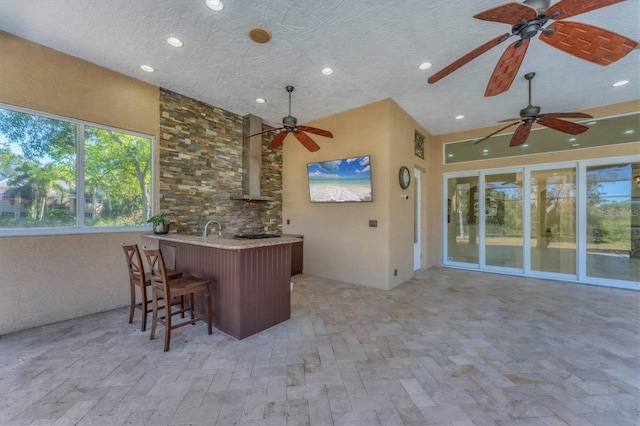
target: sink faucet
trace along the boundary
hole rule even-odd
[[[205,225],[203,233],[203,238],[206,238],[207,236],[207,229],[209,225],[209,224],[213,223],[217,225],[218,227],[218,237],[221,238],[222,236],[222,229],[220,223],[216,221],[208,221]]]

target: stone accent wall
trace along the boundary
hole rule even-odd
[[[243,170],[242,117],[238,115],[165,89],[160,89],[160,141],[159,208],[171,216],[171,232],[194,235],[201,234],[207,221],[215,220],[221,223],[225,234],[240,232],[282,232],[282,149],[268,150],[266,140],[262,147],[262,165],[261,188],[262,195],[275,197],[276,201],[255,201],[231,200],[229,196],[241,194]]]

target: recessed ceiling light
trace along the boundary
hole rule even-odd
[[[574,137],[572,137],[568,139],[570,140],[568,141],[572,142],[576,140],[576,138]]]
[[[523,144],[522,147],[524,148],[528,147],[528,144]]]
[[[575,143],[571,145],[575,147],[577,146],[581,146],[580,145],[579,143]]]
[[[484,149],[483,152],[483,153],[487,153],[490,151],[488,149]]]
[[[598,122],[596,121],[592,121],[585,123],[590,126],[598,124]]]
[[[141,65],[140,67],[143,71],[151,73],[154,72],[154,68],[148,65]]]
[[[206,5],[212,10],[216,11],[220,11],[224,9],[224,5],[221,0],[205,0]]]
[[[457,120],[460,120],[464,118],[466,116],[462,115],[458,115],[454,118]]]
[[[448,153],[448,157],[450,157],[450,158],[454,156],[454,155],[450,153],[449,155]]]
[[[483,156],[487,156],[489,154],[485,152],[484,154],[483,152]]]
[[[333,73],[333,69],[329,67],[324,67],[326,68],[323,68],[321,72],[322,72],[323,75],[331,75]]]
[[[169,44],[174,47],[181,47],[183,46],[183,42],[179,39],[175,37],[168,37],[167,40],[168,44]]]
[[[424,62],[420,64],[418,68],[421,70],[426,70],[432,67],[432,64],[429,62]]]
[[[256,98],[256,102],[262,104],[266,103],[267,102],[266,99],[262,98]]]
[[[629,83],[629,81],[627,80],[622,80],[617,82],[616,82],[612,84],[613,87],[617,87],[625,85]]]
[[[627,130],[623,133],[628,134],[633,134],[634,132],[634,130],[630,129],[628,130]]]

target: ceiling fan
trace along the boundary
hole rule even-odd
[[[563,21],[563,19],[618,3],[625,0],[561,0],[549,8],[551,0],[526,0],[522,3],[512,2],[488,9],[473,16],[478,19],[504,23],[512,26],[511,33],[502,34],[473,50],[431,76],[427,81],[432,84],[440,80],[482,54],[513,36],[518,36],[518,40],[509,45],[499,60],[488,83],[484,96],[492,96],[505,92],[511,85],[523,60],[531,38],[540,32],[539,40],[577,57],[601,65],[608,65],[624,57],[637,46],[638,42],[608,30],[577,22]],[[549,20],[556,21],[544,28]]]
[[[330,138],[333,138],[332,132],[308,126],[297,125],[297,119],[291,115],[291,94],[294,90],[294,86],[286,86],[286,89],[289,94],[289,115],[283,118],[282,127],[267,130],[247,136],[247,138],[276,130],[280,131],[273,139],[268,146],[268,149],[274,149],[280,146],[285,138],[291,132],[309,151],[314,152],[321,148],[317,145],[306,132],[311,133]]]
[[[564,120],[561,118],[593,118],[591,115],[578,112],[540,114],[541,107],[532,105],[531,100],[531,81],[535,76],[535,72],[525,74],[524,78],[528,80],[529,92],[529,102],[528,106],[521,110],[519,119],[513,118],[499,121],[502,122],[512,122],[504,127],[475,142],[477,144],[514,125],[521,123],[512,136],[509,146],[513,147],[521,145],[527,140],[532,126],[536,122],[547,127],[566,133],[574,135],[580,134],[588,130],[588,126]]]

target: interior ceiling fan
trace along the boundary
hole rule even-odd
[[[529,105],[520,111],[520,118],[510,118],[499,122],[512,122],[504,127],[475,142],[477,144],[516,124],[521,123],[512,136],[509,146],[513,147],[521,145],[527,140],[532,126],[536,122],[547,127],[566,133],[574,135],[580,134],[588,130],[588,126],[564,120],[561,118],[593,118],[591,115],[578,112],[540,114],[541,107],[532,105],[531,98],[531,81],[535,76],[535,72],[525,74],[524,78],[528,80],[529,96]]]
[[[280,131],[273,139],[268,146],[268,149],[274,149],[280,146],[285,138],[291,132],[309,151],[314,152],[321,148],[306,133],[311,133],[330,138],[333,138],[332,133],[326,130],[316,128],[308,126],[297,125],[297,119],[291,115],[291,94],[294,90],[294,86],[286,86],[286,89],[289,94],[289,115],[283,118],[282,126],[246,136],[248,138],[258,135],[276,130]]]
[[[484,96],[493,96],[508,90],[517,74],[526,52],[531,38],[540,32],[539,40],[577,57],[601,65],[608,65],[624,57],[639,44],[635,41],[613,32],[586,24],[561,20],[580,14],[618,3],[625,0],[561,0],[549,8],[551,0],[525,0],[524,3],[509,2],[474,15],[476,19],[505,23],[512,26],[511,33],[502,34],[473,50],[431,76],[427,81],[432,84],[440,80],[482,54],[513,36],[518,36],[518,40],[509,45],[499,60],[488,83]],[[556,21],[544,28],[549,20]]]

